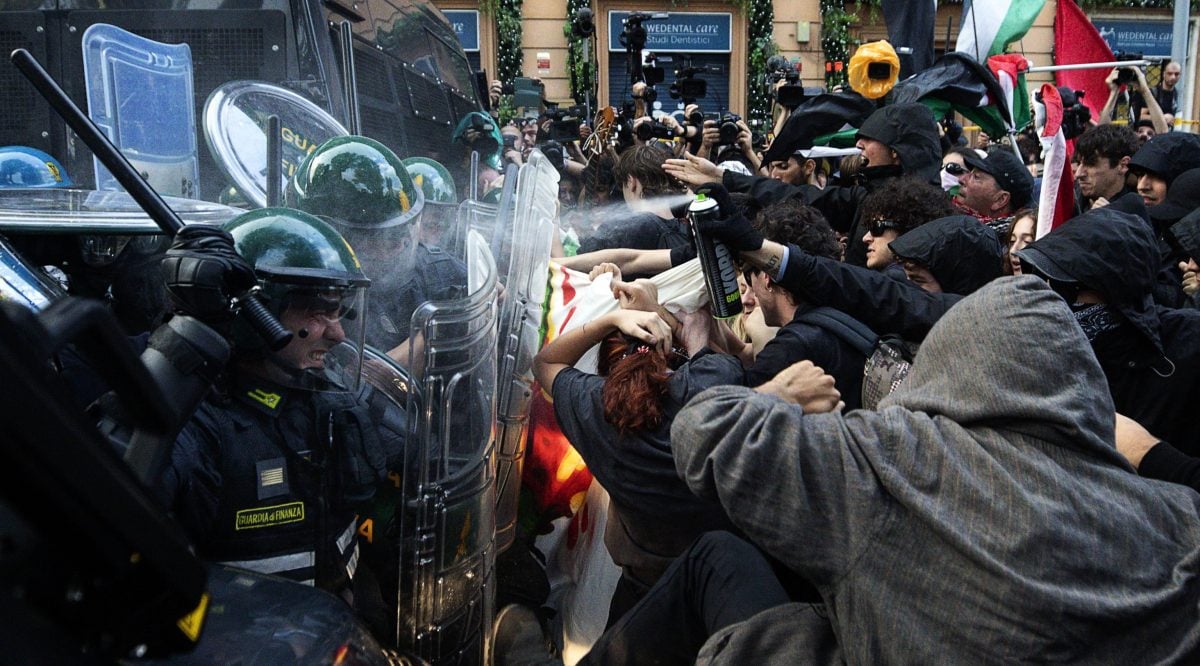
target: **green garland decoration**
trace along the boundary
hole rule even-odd
[[[568,44],[567,65],[570,81],[570,91],[577,104],[583,104],[588,94],[593,101],[597,99],[597,81],[595,73],[595,52],[590,53],[588,59],[584,59],[584,45],[592,37],[578,37],[572,34],[572,19],[579,9],[590,8],[590,0],[567,0],[567,18],[563,28],[563,32]]]
[[[760,132],[771,126],[771,99],[768,88],[766,67],[767,59],[778,52],[778,47],[773,38],[774,22],[773,3],[769,0],[746,0],[743,10],[748,17],[748,56],[747,79],[750,83],[748,87],[748,124],[753,128],[758,127]]]
[[[522,76],[522,0],[482,0],[480,8],[483,13],[492,15],[496,26],[497,42],[497,68],[496,77],[502,84],[512,85],[515,78]],[[499,110],[499,117],[502,122],[506,122],[513,116],[512,95],[502,95]]]
[[[850,36],[849,27],[855,19],[854,15],[846,11],[843,0],[820,0],[820,9],[822,16],[822,47],[827,65],[825,81],[827,88],[848,84],[848,64],[852,46],[856,47],[859,41]],[[829,67],[829,63],[841,63],[840,72],[834,67]]]

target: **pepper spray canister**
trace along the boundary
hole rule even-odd
[[[718,203],[701,192],[690,205],[688,213],[697,251],[709,296],[713,315],[717,318],[728,318],[736,316],[742,312],[741,296],[737,280],[737,269],[730,251],[724,243],[716,239],[707,237],[699,231],[699,222],[720,219],[720,213]]]

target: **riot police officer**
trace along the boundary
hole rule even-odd
[[[449,172],[441,163],[427,157],[409,157],[401,161],[416,185],[422,192],[425,202],[421,217],[420,242],[428,246],[436,246],[448,251],[461,246],[463,239],[455,237],[457,209],[459,201],[454,182]]]
[[[352,249],[336,231],[318,219],[298,211],[268,208],[241,215],[222,230],[189,226],[178,234],[162,265],[175,308],[201,320],[233,339],[233,358],[221,379],[181,431],[159,490],[196,543],[200,555],[206,559],[308,583],[335,592],[346,591],[358,565],[355,508],[370,497],[385,472],[387,454],[401,447],[377,429],[357,385],[360,369],[367,280]],[[265,305],[294,336],[285,347],[273,353],[243,319],[228,316],[229,297],[257,284]]]
[[[332,223],[357,251],[372,282],[372,306],[366,327],[367,344],[384,351],[401,364],[409,364],[409,332],[412,315],[423,302],[460,298],[466,285],[466,269],[462,261],[437,247],[420,242],[422,211],[430,205],[422,188],[417,187],[407,168],[391,150],[373,139],[357,136],[331,138],[311,153],[295,174],[292,185],[297,207]]]

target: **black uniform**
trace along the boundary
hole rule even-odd
[[[371,289],[371,305],[368,314],[371,320],[366,328],[367,344],[380,350],[387,351],[407,340],[410,334],[411,318],[416,309],[422,304],[429,301],[452,300],[464,296],[467,285],[467,269],[461,261],[436,246],[429,246],[418,243],[411,279],[401,284],[373,283]]]
[[[205,559],[266,573],[279,575],[332,590],[343,589],[354,575],[358,557],[355,517],[355,506],[368,499],[384,473],[387,454],[360,396],[348,393],[316,392],[285,388],[235,371],[225,395],[210,396],[180,433],[161,490]],[[385,445],[397,449],[398,441]]]

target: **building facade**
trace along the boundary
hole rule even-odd
[[[675,69],[688,65],[705,70],[697,75],[707,81],[708,95],[699,103],[709,111],[731,110],[744,115],[750,86],[762,84],[747,80],[747,17],[734,3],[709,0],[642,0],[594,0],[591,5],[596,19],[595,56],[598,63],[598,104],[619,104],[629,95],[628,55],[614,36],[620,32],[620,20],[631,11],[667,13],[669,18],[647,21],[647,50],[659,55],[659,63],[666,71],[666,80],[659,88],[659,106],[667,112],[682,104],[666,93]],[[568,44],[564,29],[568,19],[565,0],[522,0],[522,48],[523,76],[538,77],[546,84],[546,99],[570,103],[570,83],[567,65]],[[781,54],[800,63],[804,86],[824,86],[825,57],[821,47],[821,13],[819,0],[774,0],[774,40]],[[1088,14],[1114,49],[1154,55],[1170,55],[1171,10],[1167,9],[1110,8]],[[434,0],[453,21],[474,66],[492,74],[497,71],[495,23],[479,3],[466,0]],[[1018,48],[1036,66],[1053,65],[1055,0],[1049,0]],[[886,38],[887,32],[879,8],[847,1],[846,9],[857,14],[849,30],[851,38],[865,42]],[[1192,18],[1188,43],[1191,56],[1184,67],[1181,118],[1195,118],[1200,102],[1194,55],[1197,51],[1197,18]],[[961,2],[939,2],[934,42],[938,53],[956,41],[963,7]],[[1028,76],[1030,85],[1053,80],[1051,73],[1035,73]],[[1183,128],[1198,131],[1194,125]]]

